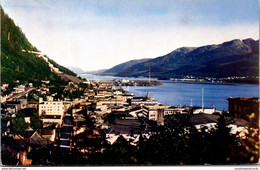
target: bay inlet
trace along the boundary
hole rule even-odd
[[[202,107],[202,89],[204,89],[204,107],[214,107],[218,110],[228,110],[228,102],[227,98],[232,97],[259,97],[259,85],[255,84],[224,83],[204,82],[173,81],[167,80],[162,80],[163,85],[157,86],[133,86],[123,87],[123,89],[128,91],[136,96],[141,96],[148,95],[152,97],[159,102],[165,105],[178,106],[190,105]],[[81,77],[90,79],[91,80],[105,80],[124,79],[135,80],[139,78],[127,77],[122,77],[106,76],[87,74],[79,74]],[[142,78],[142,80],[149,80],[146,78]]]

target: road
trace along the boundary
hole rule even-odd
[[[13,100],[21,97],[24,96],[29,93],[33,90],[37,89],[33,87],[30,88],[24,92],[17,94],[13,95],[12,97],[8,98],[6,102],[9,101],[13,101]]]

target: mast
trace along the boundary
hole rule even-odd
[[[149,84],[150,82],[150,67],[149,69]]]
[[[204,114],[204,88],[202,88],[202,111]]]

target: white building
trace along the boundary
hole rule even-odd
[[[63,101],[44,101],[44,102],[39,104],[39,116],[43,118],[42,119],[43,123],[57,123],[61,125],[64,115],[64,106]]]
[[[193,114],[200,114],[201,113],[212,114],[217,111],[216,110],[215,108],[203,108],[205,109],[200,108],[198,109],[193,110]]]

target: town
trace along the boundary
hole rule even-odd
[[[181,107],[167,106],[160,103],[155,100],[147,94],[146,96],[136,96],[122,89],[121,86],[130,81],[125,79],[114,81],[98,81],[75,78],[73,79],[66,80],[63,85],[58,86],[47,80],[42,80],[40,84],[36,86],[32,83],[21,84],[11,88],[8,84],[1,84],[1,115],[2,159],[3,163],[7,165],[47,165],[66,164],[61,155],[65,153],[70,153],[75,150],[83,155],[82,159],[89,159],[87,155],[95,153],[102,153],[105,147],[104,143],[111,146],[123,137],[129,144],[134,146],[138,144],[143,137],[148,138],[152,135],[156,128],[161,127],[175,120],[177,115],[191,116],[188,121],[198,129],[207,126],[209,129],[216,125],[220,116],[225,114],[234,117],[233,122],[228,125],[231,129],[231,134],[245,135],[245,130],[249,125],[249,121],[258,123],[258,118],[259,98],[246,98],[232,97],[228,99],[229,103],[229,111],[220,111],[213,107],[209,108],[199,107],[190,105]],[[61,73],[56,68],[52,70]],[[47,153],[43,148],[49,148]],[[257,129],[258,125],[253,126]],[[247,114],[251,113],[255,115]]]
[[[259,164],[259,28],[259,10],[257,1],[196,1],[122,1],[86,1],[82,0],[72,1],[3,0],[0,7],[1,11],[1,162],[4,169],[14,170],[39,167],[92,166],[151,166],[236,165],[243,166]]]

